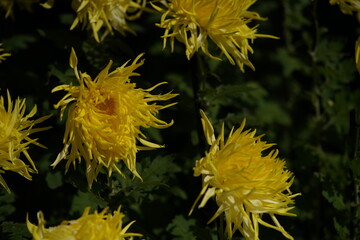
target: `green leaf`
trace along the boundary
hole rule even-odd
[[[77,195],[73,198],[73,201],[70,210],[70,214],[77,214],[75,213],[81,214],[85,208],[89,206],[93,209],[97,209],[99,207],[103,208],[103,207],[107,206],[107,202],[102,199],[91,192],[83,192],[79,191]]]
[[[346,226],[342,226],[341,224],[337,222],[336,218],[333,218],[334,224],[334,226],[338,234],[339,239],[342,240],[348,240],[349,238],[349,230]]]
[[[23,240],[30,239],[32,235],[31,234],[28,230],[26,224],[24,223],[5,222],[4,222],[1,225],[2,229],[2,233],[3,231],[7,236],[8,238],[5,239],[12,240]]]
[[[0,222],[4,221],[6,218],[8,216],[14,212],[16,210],[13,204],[15,200],[15,196],[14,193],[12,193],[8,194],[5,190],[6,189],[2,189],[0,192]]]
[[[50,189],[55,189],[63,185],[62,176],[62,174],[58,171],[55,172],[49,171],[46,176],[46,181]]]
[[[350,207],[346,204],[345,204],[343,196],[339,193],[334,190],[333,192],[329,192],[323,189],[322,194],[330,203],[332,203],[335,208],[339,210],[345,210]]]
[[[192,230],[191,231],[191,227],[195,226],[195,220],[193,219],[185,218],[185,217],[181,215],[177,215],[167,227],[167,231],[170,231],[173,236],[176,236],[172,239],[177,240],[195,240],[196,238]]]

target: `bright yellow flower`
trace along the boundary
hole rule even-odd
[[[77,16],[74,21],[71,27],[71,30],[75,28],[79,23],[82,23],[83,27],[91,28],[95,39],[98,42],[102,41],[109,33],[113,35],[113,29],[119,32],[123,35],[127,32],[135,34],[135,32],[128,26],[127,21],[132,21],[140,17],[144,9],[146,4],[146,0],[73,0],[72,5],[74,9],[77,13]],[[102,27],[106,28],[101,37],[99,37],[99,32]]]
[[[27,219],[27,227],[33,236],[33,240],[105,240],[120,240],[131,239],[135,236],[142,236],[141,234],[135,233],[126,233],[129,228],[135,221],[131,222],[123,228],[123,220],[124,214],[120,212],[120,208],[112,214],[107,214],[108,208],[99,213],[96,211],[92,214],[89,213],[91,207],[87,207],[81,217],[77,219],[68,221],[63,221],[60,225],[53,227],[45,228],[45,222],[43,214],[40,210],[37,215],[38,221],[38,226],[33,224]]]
[[[6,57],[8,57],[12,55],[9,53],[1,53],[2,52],[5,50],[2,48],[1,49],[2,43],[0,43],[0,58],[0,63],[6,59]]]
[[[344,14],[351,15],[354,13],[356,13],[356,15],[359,22],[360,20],[360,1],[358,0],[330,0],[330,4],[335,5],[335,4],[339,5],[339,6],[341,10]]]
[[[115,163],[122,161],[135,176],[141,178],[136,169],[136,151],[141,150],[155,149],[163,146],[145,140],[146,136],[141,132],[140,127],[149,128],[149,127],[164,128],[171,126],[174,122],[167,123],[155,117],[158,111],[171,106],[177,103],[172,103],[164,106],[158,105],[154,102],[168,100],[178,95],[169,93],[161,95],[153,95],[148,93],[165,82],[160,83],[148,89],[137,88],[135,83],[130,82],[130,77],[140,75],[132,72],[143,64],[144,60],[138,62],[142,54],[137,57],[129,67],[126,63],[112,72],[108,74],[112,61],[99,74],[93,81],[89,75],[77,71],[77,59],[73,49],[69,63],[74,70],[80,85],[62,85],[54,88],[53,92],[63,90],[69,92],[54,106],[61,109],[61,119],[68,104],[73,102],[69,109],[64,138],[65,147],[51,166],[55,166],[63,159],[67,159],[66,172],[72,162],[75,168],[76,160],[85,159],[87,179],[90,189],[100,170],[104,165],[107,169],[110,176],[113,169],[122,174]],[[137,145],[137,141],[143,145]],[[68,152],[71,145],[70,154]]]
[[[186,55],[189,60],[200,48],[205,54],[214,59],[221,60],[220,56],[214,56],[209,52],[208,45],[208,39],[210,39],[215,43],[231,64],[236,65],[244,72],[244,64],[248,66],[254,70],[255,69],[248,57],[248,52],[253,53],[253,50],[249,43],[258,37],[267,37],[276,38],[269,35],[257,34],[257,26],[249,27],[247,24],[254,20],[266,20],[265,18],[261,18],[258,13],[247,10],[257,0],[169,0],[165,3],[166,11],[156,6],[153,7],[159,11],[164,12],[161,19],[161,23],[158,26],[165,29],[164,40],[164,49],[168,38],[170,39],[171,51],[173,51],[175,38],[186,45]]]
[[[33,133],[49,129],[49,127],[41,128],[34,128],[34,125],[42,122],[51,116],[50,115],[42,117],[36,120],[30,120],[36,114],[37,110],[36,105],[26,116],[25,112],[26,108],[25,99],[16,98],[15,105],[11,100],[10,93],[7,91],[7,109],[6,109],[3,96],[0,97],[0,183],[9,193],[10,190],[1,174],[7,171],[13,171],[30,180],[32,179],[31,173],[37,173],[37,170],[33,161],[28,152],[29,145],[32,144],[45,148],[44,146],[37,142],[37,139],[32,139],[28,136]],[[29,163],[27,164],[19,158],[22,153]]]
[[[295,203],[291,199],[300,194],[291,194],[290,187],[293,181],[292,173],[284,169],[285,165],[284,161],[277,158],[278,150],[273,150],[268,154],[263,157],[262,152],[274,145],[260,140],[261,136],[255,137],[255,131],[243,131],[245,124],[245,119],[241,124],[240,128],[236,130],[232,129],[226,143],[224,136],[224,124],[219,136],[215,139],[213,127],[203,111],[201,111],[202,118],[202,122],[207,142],[211,147],[204,157],[197,161],[194,170],[194,176],[202,175],[203,183],[203,187],[191,210],[191,213],[202,196],[199,208],[203,207],[212,196],[216,196],[216,201],[219,207],[217,211],[209,221],[210,222],[225,212],[226,230],[229,240],[237,229],[247,239],[255,240],[259,239],[259,224],[278,230],[289,239],[293,239],[283,228],[278,221],[275,214],[287,216],[295,216],[295,214],[287,212],[293,208],[287,205]],[[269,214],[275,225],[266,222],[261,219],[263,214]]]

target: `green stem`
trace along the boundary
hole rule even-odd
[[[204,110],[205,112],[206,108],[206,105],[203,94],[204,94],[206,77],[207,71],[206,71],[204,62],[200,53],[196,53],[190,61],[191,74],[193,91],[194,102],[196,122],[197,122],[197,130],[199,142],[199,146],[201,150],[205,150],[205,140],[200,119],[201,119],[200,113],[200,109]]]
[[[351,223],[352,225],[350,233],[350,239],[357,240],[360,234],[359,230],[360,218],[360,179],[357,172],[354,169],[358,166],[360,165],[359,160],[360,162],[360,105],[358,105],[355,110],[355,139],[353,164],[352,165],[353,170],[351,172],[352,178],[352,182],[354,194],[354,200],[353,198],[354,204],[352,208],[351,206],[351,214],[353,214]]]
[[[216,221],[217,225],[217,239],[220,240],[224,240],[226,239],[224,227],[224,223],[223,214],[221,215],[217,218],[217,223]]]

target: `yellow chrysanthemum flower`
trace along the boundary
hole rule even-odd
[[[12,55],[9,53],[1,53],[2,52],[5,50],[2,48],[1,49],[2,43],[0,43],[0,58],[0,63],[6,59],[6,57],[8,57]]]
[[[85,159],[87,179],[90,189],[100,170],[104,165],[107,169],[110,176],[113,169],[122,174],[115,163],[123,160],[125,164],[134,175],[141,178],[136,169],[136,151],[141,150],[155,149],[163,146],[145,140],[145,135],[141,132],[140,127],[149,128],[149,127],[164,128],[171,126],[174,122],[167,123],[155,117],[159,111],[177,103],[172,103],[164,106],[158,105],[154,101],[166,101],[178,95],[170,93],[159,95],[153,95],[148,93],[165,82],[160,83],[148,89],[136,88],[136,84],[130,82],[130,77],[140,75],[132,72],[143,64],[144,60],[138,62],[142,54],[137,57],[129,67],[127,63],[108,74],[112,61],[99,74],[93,81],[89,75],[77,71],[77,59],[73,49],[70,59],[70,65],[74,70],[80,86],[64,85],[55,87],[52,92],[63,90],[69,92],[54,106],[61,109],[61,119],[67,105],[72,102],[68,114],[64,139],[65,147],[51,166],[55,166],[63,159],[67,159],[66,172],[72,162],[75,168],[76,160]],[[143,145],[137,145],[137,141]],[[68,151],[71,145],[70,154]]]
[[[96,211],[92,214],[90,214],[90,207],[86,207],[81,217],[77,219],[68,221],[63,221],[60,225],[53,227],[45,228],[45,222],[43,214],[40,210],[37,215],[38,221],[38,227],[30,222],[27,216],[27,227],[33,237],[33,240],[86,240],[119,240],[132,239],[132,237],[141,236],[143,234],[135,233],[127,233],[128,229],[135,221],[132,221],[123,228],[123,220],[124,214],[120,212],[120,208],[112,214],[107,214],[108,208],[99,213]]]
[[[73,9],[77,12],[77,16],[74,21],[70,29],[74,29],[79,23],[83,23],[83,27],[91,28],[95,39],[98,42],[102,41],[109,33],[113,35],[113,29],[119,32],[123,35],[127,32],[135,34],[135,32],[128,26],[127,21],[132,21],[140,17],[144,9],[146,4],[146,0],[73,0],[72,3]],[[101,37],[99,37],[99,30],[104,26],[105,30]]]
[[[197,161],[194,170],[194,176],[202,175],[203,183],[203,187],[190,212],[191,213],[202,196],[199,208],[203,207],[212,196],[216,196],[216,201],[219,207],[217,211],[209,221],[210,222],[225,212],[226,228],[228,239],[231,239],[236,230],[239,230],[243,236],[247,239],[255,240],[259,239],[259,224],[278,230],[289,239],[293,239],[283,228],[278,221],[275,214],[287,216],[295,216],[295,214],[287,212],[293,208],[287,205],[295,203],[291,199],[300,194],[291,194],[290,187],[293,181],[292,173],[284,169],[285,162],[277,158],[278,151],[274,150],[262,157],[262,152],[274,145],[260,140],[261,136],[255,137],[255,131],[248,130],[243,132],[245,124],[245,119],[236,131],[232,130],[226,142],[224,136],[224,124],[219,136],[215,139],[213,127],[203,111],[201,111],[202,118],[202,122],[207,142],[211,147],[204,157]],[[262,220],[262,214],[269,214],[275,225],[273,225]]]
[[[9,192],[11,192],[5,181],[1,175],[7,171],[13,171],[30,180],[32,179],[31,173],[37,173],[37,170],[33,161],[28,152],[29,145],[32,144],[45,148],[47,148],[36,141],[38,139],[32,139],[28,136],[33,133],[48,129],[51,127],[38,128],[34,128],[34,125],[42,122],[51,116],[50,115],[42,117],[36,120],[30,120],[36,114],[37,110],[36,105],[26,116],[25,112],[26,108],[25,99],[20,100],[20,98],[16,99],[15,104],[11,100],[10,93],[7,91],[7,109],[6,109],[3,96],[0,97],[0,184]],[[30,165],[26,164],[19,156],[23,154]]]
[[[248,57],[248,52],[253,53],[253,50],[249,43],[258,37],[264,37],[277,38],[269,35],[257,34],[257,26],[249,27],[247,24],[254,20],[267,20],[264,18],[260,17],[258,13],[247,10],[257,0],[243,0],[239,1],[235,0],[169,0],[164,2],[166,10],[153,5],[158,11],[164,12],[161,19],[161,23],[158,26],[165,29],[164,40],[164,49],[168,38],[170,39],[171,51],[173,51],[175,38],[186,45],[186,55],[189,60],[200,48],[205,54],[214,59],[221,60],[219,56],[213,56],[208,49],[208,39],[210,38],[220,49],[223,54],[224,54],[231,64],[236,65],[244,72],[244,64],[248,66],[254,70],[255,69]]]
[[[330,4],[333,5],[337,4],[340,8],[343,13],[348,15],[352,15],[353,13],[357,13],[356,14],[358,21],[360,21],[360,1],[358,0],[330,0]]]

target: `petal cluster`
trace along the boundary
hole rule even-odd
[[[7,171],[13,171],[30,180],[32,179],[31,173],[37,173],[36,167],[28,152],[29,145],[32,144],[45,148],[44,146],[37,142],[37,139],[32,139],[28,136],[33,133],[49,129],[49,127],[41,128],[34,128],[35,125],[42,122],[51,116],[50,115],[39,118],[35,120],[30,119],[36,114],[37,110],[36,106],[31,110],[29,114],[25,114],[26,108],[26,103],[25,99],[17,98],[15,102],[12,101],[9,92],[7,92],[7,109],[5,106],[5,102],[2,96],[0,98],[0,184],[9,192],[11,192],[5,181],[1,175]],[[27,163],[20,159],[25,156]]]
[[[178,95],[170,93],[159,95],[153,95],[149,92],[165,82],[160,83],[149,89],[136,88],[136,84],[130,81],[130,77],[140,75],[133,71],[143,64],[144,60],[140,60],[141,54],[134,60],[130,66],[123,65],[110,73],[111,61],[98,75],[93,81],[87,73],[82,73],[77,70],[77,59],[73,49],[70,60],[70,65],[75,71],[79,85],[61,85],[54,88],[53,92],[62,90],[68,92],[54,107],[61,108],[61,118],[67,106],[70,105],[68,113],[64,138],[64,148],[52,166],[56,166],[61,160],[66,159],[66,171],[72,162],[75,167],[76,160],[84,159],[86,164],[86,175],[90,189],[102,167],[106,167],[110,176],[114,169],[121,174],[123,174],[116,165],[121,160],[135,176],[141,178],[136,169],[136,154],[138,150],[143,150],[159,148],[163,146],[147,141],[140,128],[165,128],[171,126],[174,122],[167,123],[154,116],[161,110],[177,103],[158,105],[155,101],[166,101]]]
[[[353,15],[353,13],[355,13],[358,20],[360,23],[360,2],[357,0],[330,0],[330,4],[335,5],[335,4],[339,5],[340,8],[343,13],[349,15]]]
[[[289,239],[293,239],[283,228],[278,221],[275,215],[296,216],[288,211],[294,207],[288,206],[294,203],[293,198],[299,194],[292,194],[289,189],[293,181],[292,173],[285,169],[285,162],[277,158],[278,150],[273,150],[268,154],[263,156],[262,152],[274,145],[261,141],[261,136],[255,136],[255,131],[248,130],[243,131],[245,124],[245,119],[239,129],[231,131],[227,140],[225,142],[224,133],[224,124],[219,136],[215,138],[213,127],[203,111],[201,111],[202,118],[202,122],[207,142],[211,147],[204,157],[197,161],[194,170],[194,176],[202,176],[203,182],[203,187],[191,211],[202,197],[199,208],[203,207],[211,197],[215,196],[217,204],[219,208],[209,222],[210,222],[224,213],[226,222],[226,232],[229,239],[231,239],[235,231],[239,230],[246,239],[259,240],[259,224],[278,230]],[[273,224],[266,222],[262,219],[262,214],[268,214],[272,220]]]
[[[164,47],[166,47],[166,40],[170,39],[171,50],[174,51],[174,38],[186,45],[186,55],[189,60],[200,48],[205,54],[214,59],[221,60],[220,56],[214,56],[209,51],[209,39],[215,44],[226,57],[231,64],[236,65],[244,72],[244,65],[248,66],[254,70],[255,69],[248,57],[248,53],[254,53],[250,44],[255,38],[262,37],[274,37],[269,35],[257,34],[257,26],[250,27],[248,24],[254,20],[266,20],[254,12],[248,11],[249,7],[254,4],[256,0],[169,0],[165,2],[165,9],[155,6],[157,10],[163,12],[160,24],[158,26],[165,29],[164,37]]]
[[[56,240],[60,239],[67,240],[118,240],[132,239],[135,236],[143,236],[140,234],[127,232],[128,228],[136,221],[132,221],[123,228],[123,220],[124,214],[120,212],[120,208],[112,214],[107,214],[108,208],[106,208],[99,213],[96,211],[91,214],[90,211],[90,207],[86,207],[81,217],[77,219],[68,221],[64,221],[58,226],[46,228],[43,214],[40,210],[37,215],[38,221],[38,226],[34,225],[27,218],[27,225],[28,229],[32,235],[34,240]]]
[[[146,4],[146,0],[73,0],[72,3],[73,9],[76,11],[77,15],[71,27],[73,30],[78,24],[82,24],[85,27],[92,30],[93,35],[96,41],[101,42],[109,33],[112,34],[114,29],[124,35],[128,32],[135,34],[135,32],[128,26],[127,21],[132,21],[140,17]],[[101,28],[105,28],[104,33],[99,34]]]

